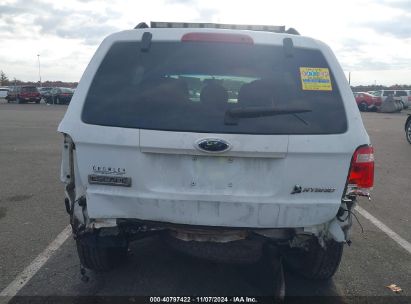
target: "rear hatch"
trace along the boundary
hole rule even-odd
[[[77,180],[85,189],[89,216],[93,218],[135,218],[147,220],[196,225],[242,227],[302,227],[323,223],[334,217],[340,204],[352,154],[357,146],[347,132],[348,126],[342,97],[331,69],[320,50],[294,47],[286,53],[282,45],[258,44],[241,36],[217,36],[213,34],[177,41],[153,41],[149,44],[138,41],[120,41],[112,45],[99,66],[87,91],[81,116],[82,122],[68,131],[63,122],[58,130],[70,133],[76,144]]]
[[[20,94],[21,98],[36,98],[40,97],[40,94],[36,87],[22,87],[21,90]]]

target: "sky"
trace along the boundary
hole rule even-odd
[[[334,52],[346,74],[350,73],[352,85],[362,85],[379,84],[383,85],[404,84],[411,84],[411,0],[289,0],[285,1],[265,0],[122,0],[101,1],[97,0],[37,0],[0,0],[0,68],[11,80],[15,78],[26,81],[50,80],[77,82],[100,43],[108,34],[127,29],[131,29],[140,22],[160,21],[177,22],[205,22],[247,24],[282,25],[296,28],[301,35],[315,38],[328,44]]]

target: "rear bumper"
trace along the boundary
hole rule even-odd
[[[30,102],[36,102],[41,100],[41,97],[21,97],[22,100]]]
[[[325,200],[318,202],[309,201],[305,202],[283,202],[279,201],[270,203],[252,202],[228,202],[180,200],[170,200],[119,196],[100,193],[87,193],[87,210],[90,218],[99,219],[134,219],[186,225],[249,228],[285,228],[308,227],[323,224],[334,218],[340,206],[340,202]]]

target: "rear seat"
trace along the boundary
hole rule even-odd
[[[228,105],[228,93],[226,89],[222,85],[215,82],[210,82],[205,85],[201,91],[200,96],[200,100],[203,105],[209,109],[212,109],[220,112],[224,112]]]

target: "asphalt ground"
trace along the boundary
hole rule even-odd
[[[23,269],[29,265],[68,224],[68,220],[63,203],[64,197],[63,185],[59,182],[61,135],[56,132],[57,126],[64,114],[67,106],[38,104],[7,104],[0,99],[0,291],[7,287]],[[81,282],[80,267],[73,239],[69,238],[21,290],[13,301],[17,301],[20,296],[39,296],[43,297],[64,296],[75,296],[196,295],[272,295],[272,273],[265,262],[254,265],[238,265],[220,264],[193,258],[175,252],[168,248],[158,237],[132,243],[128,260],[119,268],[108,273],[88,273],[90,279],[87,283]],[[291,296],[345,296],[341,301],[356,303],[358,299],[370,299],[369,303],[385,303],[390,302],[411,303],[411,255],[372,223],[358,214],[358,218],[364,230],[354,222],[352,246],[346,246],[340,269],[330,282],[314,282],[300,278],[286,270],[286,295]],[[411,201],[409,193],[411,189],[411,145],[406,142],[404,130],[405,113],[390,114],[364,113],[363,119],[375,149],[376,164],[375,183],[371,201],[360,199],[360,205],[407,241],[411,243]],[[385,286],[395,284],[403,289],[398,295]]]

